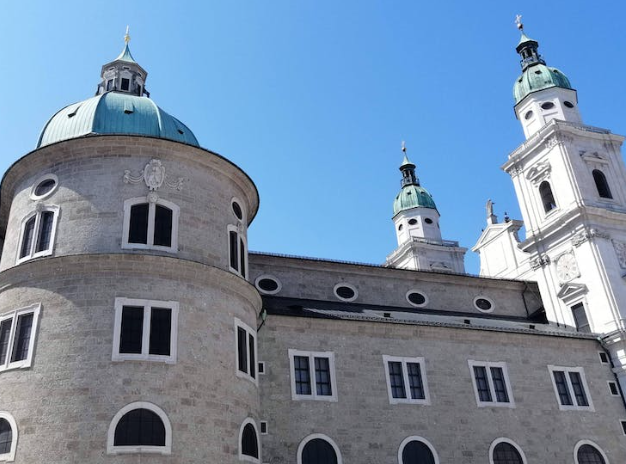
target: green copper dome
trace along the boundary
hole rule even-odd
[[[68,106],[60,110],[46,123],[38,141],[37,148],[61,141],[88,135],[114,134],[131,135],[141,135],[162,138],[195,146],[199,146],[198,142],[191,130],[181,122],[158,107],[150,98],[112,91],[104,93],[83,101]]]
[[[424,187],[414,184],[404,186],[394,200],[393,205],[393,212],[394,216],[402,211],[418,207],[426,208],[437,209],[434,200],[428,191]]]

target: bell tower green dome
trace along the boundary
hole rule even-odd
[[[393,212],[394,216],[402,211],[420,207],[423,208],[437,209],[434,201],[430,193],[424,188],[420,184],[415,172],[415,164],[411,163],[405,153],[404,159],[400,167],[403,177],[401,182],[402,188],[394,200],[393,205]]]

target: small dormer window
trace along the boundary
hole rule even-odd
[[[541,105],[542,110],[543,109],[546,110],[551,109],[555,106],[554,103],[550,102],[546,102]]]
[[[126,78],[122,78],[121,81],[121,90],[124,91],[128,91],[130,87],[130,80]]]
[[[564,104],[567,108],[573,108],[574,106],[571,102],[567,101],[565,101]]]
[[[114,81],[113,79],[108,79],[106,83],[106,91],[109,91],[113,89],[113,85]]]

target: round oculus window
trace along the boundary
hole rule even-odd
[[[554,103],[550,102],[546,102],[541,105],[542,110],[543,109],[546,110],[554,108]]]
[[[403,228],[403,226],[401,223],[398,227],[398,229],[400,232]]]
[[[282,287],[281,283],[277,279],[272,276],[262,275],[257,278],[255,284],[258,289],[262,292],[268,294],[275,294],[279,292]]]
[[[36,199],[40,199],[48,196],[52,194],[56,189],[58,185],[58,180],[56,175],[50,174],[39,179],[35,184],[31,192],[31,198]]]
[[[570,103],[572,102],[566,101],[562,104],[568,108],[574,108],[574,104]]]
[[[474,304],[477,309],[484,312],[491,312],[493,309],[493,304],[489,299],[482,297],[478,297],[474,300]]]
[[[411,291],[407,292],[406,297],[407,301],[412,305],[417,307],[421,307],[425,305],[426,304],[428,300],[424,294],[418,291],[410,290]]]
[[[534,114],[533,111],[529,111],[525,113],[524,118],[527,120],[532,118]]]
[[[243,212],[241,207],[237,201],[233,201],[232,204],[232,208],[233,212],[237,218],[237,219],[242,220],[243,220]]]
[[[415,225],[417,222],[417,220],[413,218],[408,221],[409,225]]]
[[[426,224],[433,224],[433,220],[429,218],[425,218],[425,220],[424,220]]]
[[[357,298],[357,293],[355,288],[351,286],[344,284],[337,284],[334,289],[335,295],[340,299],[346,301],[352,301]]]

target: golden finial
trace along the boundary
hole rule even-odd
[[[523,32],[524,27],[522,21],[522,15],[518,15],[520,14],[516,15],[515,23],[518,29]]]
[[[404,154],[406,154],[406,148],[405,141],[402,141],[401,145],[401,149]]]
[[[129,34],[129,27],[127,24],[126,31],[124,38],[125,43],[128,44],[130,42],[131,38]]]

